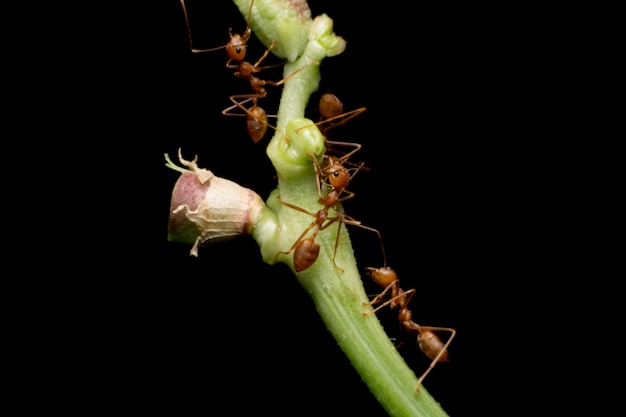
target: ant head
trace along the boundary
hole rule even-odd
[[[247,42],[251,35],[251,29],[247,28],[243,35],[236,34],[232,34],[232,29],[229,29],[230,39],[226,46],[226,51],[229,59],[240,62],[244,60],[246,54]]]
[[[351,176],[347,168],[344,167],[339,159],[334,157],[325,155],[324,160],[322,166],[322,171],[323,177],[327,178],[333,188],[343,188],[347,187],[350,181]]]
[[[366,274],[372,278],[376,283],[378,285],[382,287],[386,287],[392,283],[397,280],[397,275],[395,271],[389,267],[385,266],[380,268],[366,267]]]

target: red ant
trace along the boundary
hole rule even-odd
[[[343,111],[344,107],[342,101],[335,95],[331,93],[325,93],[320,98],[318,105],[318,110],[320,113],[320,117],[319,121],[311,125],[301,127],[296,131],[312,126],[318,126],[325,139],[325,144],[328,152],[342,155],[344,162],[353,154],[361,148],[361,145],[357,143],[342,142],[329,140],[328,135],[329,130],[337,126],[342,126],[348,121],[365,111],[367,107],[363,107],[347,112]],[[349,146],[355,149],[347,153],[336,150],[336,146]]]
[[[338,157],[325,154],[319,172],[322,179],[321,184],[325,184],[331,188],[345,188],[358,170],[368,170],[363,163],[357,164],[348,162],[349,157],[361,148],[361,144],[348,142],[330,141],[328,138],[328,130],[336,126],[342,125],[348,120],[367,109],[364,107],[347,113],[343,113],[343,104],[334,94],[326,93],[320,99],[318,106],[321,116],[319,122],[297,128],[296,132],[313,126],[317,126],[325,139],[326,152],[341,154],[342,156]],[[335,149],[336,146],[348,146],[354,148],[349,152],[340,152]],[[343,164],[351,164],[354,168],[347,169]],[[337,119],[342,119],[339,123],[330,123]],[[351,170],[355,170],[353,174],[349,174]]]
[[[356,163],[348,162],[348,159],[356,152],[361,149],[361,144],[357,143],[333,141],[328,139],[328,131],[333,127],[342,125],[349,120],[366,110],[365,106],[345,113],[343,111],[343,104],[338,97],[330,93],[325,93],[319,100],[318,108],[321,115],[320,121],[316,123],[298,128],[296,132],[312,126],[318,126],[325,139],[326,154],[324,156],[321,167],[321,176],[326,184],[333,188],[345,188],[356,173],[361,170],[365,171],[370,170],[362,163]],[[338,146],[347,146],[353,148],[350,152],[344,152],[337,149]],[[341,154],[341,157],[329,155],[328,153]],[[346,163],[352,165],[352,168],[345,168]],[[350,171],[355,171],[351,175]]]
[[[364,225],[360,222],[342,212],[337,211],[337,215],[333,217],[328,217],[328,211],[337,205],[353,197],[354,193],[348,192],[342,187],[334,187],[324,196],[322,196],[321,188],[322,178],[322,170],[314,154],[308,153],[313,159],[316,173],[319,198],[318,202],[324,207],[315,213],[309,211],[289,203],[283,201],[278,197],[281,204],[314,217],[314,219],[311,223],[302,233],[288,251],[278,251],[273,262],[277,262],[279,254],[288,254],[294,251],[294,268],[296,272],[300,272],[310,267],[317,260],[320,249],[320,245],[315,239],[319,231],[326,229],[333,223],[338,222],[338,229],[333,256],[334,263],[339,237],[339,231],[342,223],[357,226],[377,233],[381,243],[383,258],[386,262],[384,247],[380,232],[376,229]],[[313,228],[311,236],[307,238],[303,237]],[[343,271],[344,270],[335,264],[337,268]],[[345,191],[348,195],[342,196]]]
[[[247,122],[247,130],[252,140],[256,143],[262,139],[268,126],[275,128],[267,123],[267,114],[258,104],[258,99],[268,96],[265,85],[280,86],[304,67],[293,72],[288,76],[278,81],[264,80],[254,75],[264,69],[279,66],[284,63],[261,67],[261,63],[269,54],[278,41],[274,40],[254,65],[245,60],[248,42],[253,31],[249,27],[254,0],[251,1],[246,28],[242,35],[232,33],[232,28],[228,28],[230,39],[228,43],[219,47],[207,49],[197,49],[193,48],[190,29],[184,0],[180,0],[186,20],[191,49],[193,53],[207,52],[225,48],[228,56],[226,68],[237,70],[233,74],[237,77],[249,80],[253,93],[249,94],[235,95],[228,97],[235,104],[223,110],[222,115],[233,115],[230,111],[238,107],[246,112]],[[252,99],[253,104],[250,109],[243,107],[244,103],[250,101],[246,99]],[[317,60],[304,65],[319,64]],[[245,99],[239,103],[237,99]]]
[[[279,130],[277,128],[268,123],[268,117],[277,117],[274,115],[268,116],[264,109],[256,105],[257,101],[255,97],[250,97],[240,102],[236,101],[237,96],[231,96],[230,100],[235,104],[227,108],[222,111],[222,114],[228,116],[246,116],[246,129],[251,139],[256,143],[260,141],[264,136],[269,126],[275,130]],[[244,110],[245,114],[230,112],[237,108]],[[249,108],[244,107],[243,105],[251,101],[253,102],[252,106]]]
[[[227,44],[214,48],[204,49],[193,49],[190,29],[184,0],[180,0],[184,13],[187,24],[188,33],[192,52],[197,53],[207,52],[225,48],[228,58],[226,65],[227,68],[237,70],[233,73],[237,77],[249,80],[252,88],[256,93],[252,95],[240,96],[233,96],[239,98],[247,98],[251,97],[262,98],[267,95],[264,85],[272,85],[276,86],[280,85],[286,81],[286,79],[278,81],[269,81],[260,79],[254,75],[264,69],[279,66],[284,63],[280,63],[275,65],[262,67],[259,66],[276,44],[278,40],[273,40],[270,45],[256,63],[252,64],[245,60],[247,49],[247,43],[251,36],[252,32],[251,28],[249,27],[254,0],[251,1],[246,28],[242,35],[232,33],[232,28],[229,28],[229,35],[230,39]],[[230,62],[236,61],[236,64]]]
[[[264,109],[257,105],[259,98],[263,98],[268,94],[263,85],[269,84],[276,86],[280,86],[308,65],[319,65],[319,61],[312,61],[294,71],[286,77],[279,81],[268,81],[262,80],[250,74],[250,81],[255,93],[247,94],[233,95],[228,98],[235,104],[221,111],[223,115],[231,115],[242,116],[242,114],[235,114],[230,112],[237,107],[245,112],[247,129],[249,135],[255,143],[259,142],[264,136],[268,125],[275,130],[278,129],[268,123],[268,116]],[[250,101],[253,103],[251,108],[246,108],[242,105]],[[245,99],[239,103],[238,99]]]
[[[229,28],[229,41],[224,45],[218,47],[205,49],[194,49],[192,43],[191,32],[184,0],[180,0],[183,10],[187,26],[191,51],[194,53],[200,53],[213,51],[225,48],[228,58],[226,65],[227,68],[237,70],[234,75],[240,78],[249,79],[253,89],[258,92],[265,83],[274,83],[271,81],[262,81],[251,74],[259,72],[263,69],[279,66],[283,63],[263,67],[259,67],[260,63],[266,58],[277,42],[277,40],[273,40],[265,52],[254,65],[245,60],[247,49],[247,43],[251,36],[252,32],[251,28],[249,27],[254,0],[251,1],[246,27],[242,35],[232,33],[232,28]],[[236,60],[236,64],[230,63]]]
[[[364,163],[357,164],[352,168],[347,168],[343,165],[347,163],[348,157],[361,147],[358,143],[358,148],[340,158],[328,155],[324,155],[321,167],[316,159],[314,165],[316,173],[318,193],[321,197],[322,192],[322,188],[326,188],[332,191],[336,191],[338,197],[345,194],[340,203],[354,197],[354,193],[345,189],[359,170],[368,170],[363,166]],[[320,205],[322,200],[320,197]],[[337,142],[343,144],[345,143]]]
[[[331,93],[325,93],[320,98],[318,105],[318,109],[320,113],[320,121],[315,125],[325,124],[325,127],[321,128],[320,129],[325,136],[330,129],[337,126],[342,126],[348,121],[365,111],[367,107],[362,107],[348,112],[344,112],[343,102],[335,95]]]
[[[247,46],[247,41],[251,38],[252,31],[249,25],[251,17],[254,0],[251,1],[250,8],[247,21],[246,28],[242,35],[232,33],[232,28],[229,28],[229,42],[216,48],[199,49],[193,48],[193,44],[187,10],[184,0],[180,0],[186,23],[191,51],[194,53],[201,53],[213,51],[225,48],[229,58],[226,64],[227,68],[238,68],[230,65],[231,60],[241,62],[245,57]]]
[[[419,325],[412,321],[412,311],[407,307],[415,292],[415,288],[405,291],[400,286],[399,280],[395,271],[387,266],[380,268],[367,267],[366,272],[374,281],[378,285],[385,289],[366,305],[373,305],[379,303],[385,294],[391,290],[390,298],[371,311],[362,314],[365,316],[369,316],[384,306],[389,305],[391,309],[399,308],[399,313],[398,318],[401,326],[405,328],[408,332],[413,334],[417,333],[417,342],[421,350],[426,356],[432,360],[430,365],[418,380],[415,390],[417,393],[423,380],[434,367],[437,362],[448,362],[448,355],[447,348],[456,334],[456,330],[451,328],[424,326]],[[444,344],[434,331],[445,331],[451,334],[446,343]]]
[[[318,212],[314,213],[278,199],[282,204],[312,216],[314,220],[304,231],[288,251],[277,252],[274,263],[281,253],[286,254],[294,252],[294,268],[298,272],[311,266],[318,257],[320,248],[315,239],[320,230],[323,230],[335,222],[339,222],[339,230],[342,223],[361,227],[377,233],[381,244],[383,259],[385,259],[385,252],[380,232],[376,229],[364,225],[359,221],[343,213],[339,213],[334,217],[328,218],[328,210],[336,205],[354,197],[354,193],[345,189],[359,170],[366,170],[364,163],[354,164],[355,168],[347,168],[343,165],[348,164],[348,158],[361,148],[360,144],[354,143],[328,141],[327,134],[329,127],[324,132],[326,145],[333,145],[350,146],[355,149],[339,157],[324,154],[321,167],[315,155],[309,153],[313,160],[317,181],[317,186],[319,198],[318,202],[323,206]],[[347,113],[343,113],[343,105],[337,97],[327,92],[322,98],[319,105],[321,113],[330,117],[313,124],[298,128],[296,132],[304,128],[316,125],[323,125],[331,121],[343,117],[345,122],[366,109],[363,108]],[[338,232],[333,257],[334,263],[339,237]],[[305,239],[304,236],[313,228],[312,236]],[[326,195],[322,198],[322,188],[328,188]],[[329,106],[330,101],[333,105]]]

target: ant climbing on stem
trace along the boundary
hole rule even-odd
[[[285,202],[279,199],[280,203],[294,209],[313,216],[314,220],[303,232],[288,251],[277,252],[274,262],[276,262],[279,255],[294,252],[294,269],[299,272],[311,266],[316,260],[319,254],[320,247],[315,239],[319,231],[326,229],[334,222],[338,222],[338,231],[333,256],[334,263],[338,244],[340,227],[342,223],[356,226],[376,232],[381,244],[383,259],[386,265],[385,249],[380,232],[376,229],[364,225],[359,221],[336,209],[336,205],[352,198],[356,195],[346,188],[359,170],[366,170],[364,163],[354,164],[354,168],[346,168],[349,157],[361,148],[360,144],[354,143],[329,141],[327,137],[328,128],[324,132],[326,146],[333,145],[350,146],[354,149],[340,157],[324,154],[321,166],[314,154],[309,153],[313,160],[316,177],[316,184],[319,197],[318,203],[323,207],[315,213]],[[320,100],[320,107],[324,109],[323,114],[331,116],[319,122],[299,128],[295,131],[318,125],[323,125],[346,115],[343,111],[343,106],[337,97],[329,93],[327,94],[333,97]],[[350,113],[344,121],[362,112],[365,108]],[[329,218],[328,213],[331,207],[335,208],[337,215]],[[308,238],[304,237],[313,228],[312,235]],[[332,109],[327,104],[330,100],[333,104]],[[323,189],[328,192],[323,197]],[[334,264],[339,270],[343,269]]]
[[[278,41],[274,39],[260,58],[253,64],[245,60],[247,49],[247,43],[251,36],[250,22],[254,0],[250,2],[250,7],[245,31],[241,35],[232,33],[232,28],[229,28],[229,35],[230,39],[228,43],[219,47],[206,49],[197,49],[193,48],[190,28],[184,0],[180,0],[184,13],[188,32],[191,51],[195,53],[207,52],[225,48],[228,56],[226,67],[235,70],[234,75],[239,78],[247,79],[254,93],[235,95],[229,97],[233,105],[223,110],[222,115],[241,115],[247,117],[246,123],[248,132],[252,140],[256,143],[262,139],[266,131],[267,126],[274,127],[268,124],[266,111],[258,105],[258,100],[267,96],[266,85],[277,86],[281,85],[308,65],[319,65],[319,61],[310,62],[278,81],[264,80],[255,75],[264,69],[276,67],[284,64],[284,62],[273,65],[260,67],[260,65],[267,57]],[[238,107],[247,114],[234,114],[230,112]],[[249,110],[242,105],[250,100],[253,102]]]
[[[276,117],[276,115],[267,115],[264,109],[257,105],[257,101],[255,97],[250,97],[240,102],[235,100],[236,96],[231,96],[230,99],[234,104],[222,111],[222,114],[228,116],[242,116],[246,117],[246,129],[251,139],[257,144],[265,135],[268,126],[277,131],[279,131],[276,127],[268,123],[268,117]],[[244,107],[243,105],[249,102],[253,102],[252,106],[249,108]],[[232,111],[238,108],[245,113],[233,113]],[[284,133],[280,132],[285,137]]]
[[[241,34],[233,34],[232,28],[228,28],[229,36],[229,40],[226,44],[213,48],[197,49],[193,47],[193,42],[191,34],[191,30],[185,0],[179,0],[181,4],[186,24],[190,47],[192,53],[201,53],[219,50],[225,47],[228,58],[226,65],[228,68],[235,69],[238,67],[231,65],[231,61],[235,61],[240,62],[244,60],[247,48],[247,43],[251,36],[252,31],[249,25],[252,13],[252,9],[254,4],[254,0],[251,1],[246,27],[245,31]]]
[[[364,162],[358,163],[348,162],[348,159],[362,147],[360,143],[332,141],[328,139],[328,131],[333,127],[342,125],[349,120],[367,109],[364,107],[345,113],[343,111],[343,104],[338,97],[331,93],[325,93],[319,100],[318,108],[322,118],[316,123],[298,128],[295,132],[314,126],[318,126],[325,139],[326,154],[324,155],[320,170],[322,179],[321,183],[331,188],[343,188],[345,193],[349,193],[345,188],[358,171],[367,171],[370,169],[364,166]],[[353,149],[348,152],[337,150],[339,146],[349,147]],[[352,165],[352,168],[346,168],[346,165]],[[342,156],[330,155],[329,153]],[[353,171],[352,175],[349,171]]]
[[[264,86],[268,84],[275,86],[280,86],[292,77],[309,65],[319,65],[319,61],[312,61],[293,71],[293,72],[279,81],[270,81],[262,80],[250,74],[250,81],[255,93],[247,94],[232,95],[229,98],[233,105],[223,110],[221,114],[229,116],[243,116],[243,114],[230,113],[233,109],[239,108],[245,112],[247,128],[248,134],[255,143],[259,142],[264,136],[268,125],[275,130],[276,128],[268,123],[268,116],[264,109],[258,106],[258,99],[263,98],[267,96],[267,92]],[[252,100],[252,107],[248,109],[243,106],[243,104]],[[238,99],[245,99],[239,102]]]
[[[363,316],[369,316],[385,306],[389,305],[391,309],[399,308],[398,318],[400,325],[406,329],[410,334],[417,334],[417,342],[421,351],[432,361],[426,370],[419,378],[415,390],[417,393],[424,379],[430,372],[438,362],[448,362],[448,354],[447,349],[456,334],[456,330],[452,328],[425,326],[419,325],[412,320],[412,313],[408,305],[415,293],[415,288],[405,291],[400,287],[400,283],[396,273],[393,269],[386,266],[381,268],[366,267],[366,274],[372,278],[376,284],[385,289],[368,303],[364,305],[373,305],[380,303],[385,294],[391,291],[390,298],[383,302],[374,309],[363,314]],[[445,344],[441,340],[434,332],[441,331],[449,332],[450,336]]]
[[[285,64],[283,62],[274,65],[261,67],[261,62],[266,59],[270,52],[276,44],[278,40],[273,40],[262,56],[253,64],[245,60],[247,49],[247,43],[251,36],[252,32],[251,28],[249,27],[254,0],[250,2],[250,7],[245,31],[241,34],[232,34],[232,28],[229,28],[229,43],[218,47],[206,49],[194,49],[192,41],[191,32],[184,0],[180,0],[183,10],[187,26],[191,51],[194,53],[200,53],[214,51],[225,47],[228,58],[226,65],[227,68],[237,70],[233,73],[237,77],[249,80],[252,88],[256,93],[255,96],[259,99],[265,97],[267,93],[264,88],[265,85],[272,85],[276,86],[284,83],[285,79],[278,82],[263,80],[253,75],[265,69],[279,66]]]
[[[365,106],[344,113],[344,107],[342,101],[335,95],[331,93],[325,93],[320,98],[318,105],[318,110],[320,114],[320,119],[316,123],[298,128],[296,131],[313,126],[317,126],[325,139],[325,144],[328,152],[336,154],[341,154],[344,161],[361,148],[361,144],[348,142],[330,141],[328,134],[329,130],[338,126],[342,126],[348,121],[367,110]],[[336,149],[337,146],[348,146],[354,149],[347,153]]]
[[[354,197],[354,193],[347,191],[342,187],[333,188],[323,197],[320,184],[323,180],[321,177],[322,170],[314,154],[309,153],[313,160],[316,173],[319,199],[318,201],[323,207],[315,213],[309,211],[305,209],[283,201],[278,197],[281,204],[311,216],[315,219],[310,224],[296,240],[289,250],[277,252],[273,262],[276,263],[280,254],[287,254],[294,253],[294,268],[296,272],[300,272],[312,266],[319,256],[320,247],[319,243],[315,240],[319,232],[327,228],[337,221],[338,227],[333,256],[333,263],[334,263],[339,240],[341,224],[345,224],[357,226],[377,233],[381,244],[383,259],[386,265],[386,259],[384,247],[380,232],[376,229],[364,225],[359,221],[344,213],[337,210],[336,205]],[[328,213],[331,208],[335,208],[337,215],[329,218]],[[304,238],[311,229],[313,231],[310,237]],[[335,263],[335,267],[342,271],[344,270]],[[342,196],[342,192],[347,194]]]
[[[325,124],[326,126],[320,129],[325,135],[331,128],[344,125],[348,121],[367,110],[366,107],[359,108],[346,112],[345,113],[343,103],[335,94],[329,93],[325,93],[320,98],[318,105],[318,109],[320,113],[320,119],[315,125]]]
[[[359,170],[368,170],[364,166],[363,162],[351,168],[347,168],[343,165],[347,163],[347,159],[354,151],[340,158],[324,154],[321,166],[315,159],[314,168],[316,173],[318,193],[321,197],[322,193],[322,188],[337,192],[338,199],[341,196],[341,202],[345,201],[354,197],[354,193],[346,189],[346,188]],[[322,204],[322,199],[320,198],[320,204]]]

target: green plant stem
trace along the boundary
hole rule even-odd
[[[417,378],[393,345],[375,314],[364,316],[365,312],[371,311],[358,268],[346,226],[338,222],[316,235],[321,250],[316,262],[309,268],[297,274],[293,267],[293,254],[281,255],[278,259],[289,266],[302,286],[309,294],[328,329],[372,393],[391,416],[431,417],[448,416],[423,386],[415,393]],[[267,153],[277,172],[278,186],[265,203],[277,216],[271,220],[278,223],[273,228],[261,224],[253,229],[252,235],[260,246],[264,261],[273,264],[278,250],[288,250],[314,219],[311,215],[280,204],[276,197],[313,213],[322,208],[318,202],[317,181],[311,157],[306,152],[313,152],[319,159],[324,153],[323,138],[315,126],[296,132],[294,127],[313,123],[302,118],[311,94],[317,90],[320,76],[320,66],[308,64],[313,61],[322,61],[325,56],[330,56],[329,49],[309,38],[300,54],[285,65],[284,78],[300,68],[300,71],[285,82],[278,113],[277,130],[267,148]],[[261,40],[268,44],[275,32],[271,26],[276,24],[276,20],[265,20],[253,9],[251,25],[253,31],[265,34]],[[293,7],[288,0],[256,0],[255,6],[271,14],[291,16],[284,10]],[[251,0],[233,0],[247,20]],[[295,25],[307,29],[316,25],[306,20]],[[299,41],[286,41],[281,37],[279,44],[301,45]],[[337,39],[327,37],[329,44],[337,45]],[[338,228],[340,236],[336,247]],[[274,36],[291,36],[282,34]]]

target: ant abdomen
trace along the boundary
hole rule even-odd
[[[294,268],[296,272],[300,272],[304,270],[309,268],[317,260],[320,250],[320,246],[315,239],[311,238],[305,238],[298,244],[294,252]]]

